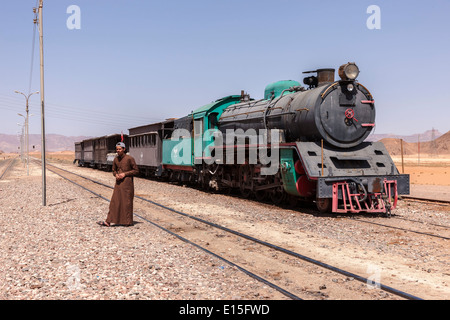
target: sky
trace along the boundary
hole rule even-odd
[[[175,117],[181,117],[210,102],[245,90],[254,99],[263,98],[266,84],[281,80],[296,80],[302,83],[303,71],[325,68],[338,68],[342,63],[355,62],[360,68],[359,82],[369,89],[375,98],[376,120],[375,134],[389,133],[408,135],[434,129],[444,133],[450,130],[450,91],[448,83],[450,72],[450,0],[411,1],[395,0],[318,0],[312,1],[290,0],[183,0],[44,0],[43,17],[44,64],[45,132],[70,136],[99,136],[121,132],[128,133],[127,129]],[[18,134],[24,122],[25,108],[25,98],[14,90],[26,93],[40,91],[39,35],[33,23],[36,0],[3,0],[0,15],[0,133]],[[30,96],[30,134],[41,133],[40,93]],[[379,6],[379,15],[367,9],[372,5]],[[77,6],[80,12],[69,10],[71,6]]]

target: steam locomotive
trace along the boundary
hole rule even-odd
[[[196,184],[207,190],[212,189],[228,192],[236,189],[245,198],[254,197],[260,201],[269,200],[276,204],[286,201],[294,205],[299,201],[314,202],[320,212],[348,213],[375,212],[389,214],[397,205],[398,195],[409,194],[409,175],[400,174],[382,142],[364,142],[375,125],[375,105],[373,95],[357,79],[360,71],[356,64],[350,62],[338,67],[339,80],[335,80],[335,69],[329,68],[303,72],[309,75],[303,79],[304,87],[298,81],[288,80],[280,81],[267,85],[263,99],[255,100],[243,91],[238,95],[227,96],[196,109],[184,117],[128,129],[129,155],[134,157],[142,175],[163,177],[172,181],[188,182]],[[84,159],[76,159],[80,164]]]

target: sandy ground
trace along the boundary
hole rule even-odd
[[[402,166],[402,160],[400,156],[392,157],[398,169],[401,173],[410,174],[410,184],[411,182],[410,192],[411,196],[450,201],[450,155],[444,156],[421,155],[420,159],[417,155],[411,155],[413,156],[404,157]]]

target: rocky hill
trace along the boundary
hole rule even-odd
[[[403,142],[403,151],[404,155],[418,154],[420,149],[420,153],[427,154],[447,155],[450,154],[450,131],[432,141],[420,142]],[[384,143],[384,144],[391,155],[401,155],[401,143],[400,139],[388,138],[379,140]]]
[[[438,138],[443,135],[442,133],[437,130],[429,130],[419,134],[407,135],[406,137],[405,135],[389,134],[372,134],[365,140],[368,141],[379,141],[383,139],[402,139],[405,141],[403,142],[417,143],[418,141],[422,142],[431,141]]]
[[[384,143],[391,155],[401,155],[401,144],[400,139],[403,139],[403,149],[405,155],[417,154],[419,146],[417,140],[418,134],[408,136],[384,135],[371,135],[367,141],[380,141]],[[437,154],[450,154],[450,131],[444,134],[439,133],[435,129],[434,136],[437,137],[434,141],[430,141],[432,136],[432,131],[430,130],[420,135],[420,153]],[[74,151],[74,143],[92,137],[80,136],[66,136],[54,134],[46,134],[46,150],[50,152],[65,151]],[[20,141],[17,135],[0,134],[0,153],[20,152]],[[41,136],[38,134],[30,134],[30,152],[35,150],[39,151],[41,147]]]
[[[52,152],[61,151],[74,151],[74,143],[86,139],[90,137],[82,136],[66,136],[54,134],[46,134],[46,151]],[[16,135],[0,134],[0,152],[8,153],[13,152],[20,152],[20,138]],[[30,134],[29,139],[29,148],[30,152],[36,150],[41,150],[41,134]]]

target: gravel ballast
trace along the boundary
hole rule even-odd
[[[278,292],[255,280],[220,260],[183,242],[138,218],[134,227],[100,227],[94,222],[106,219],[109,203],[48,172],[48,206],[42,208],[40,168],[33,166],[30,178],[21,166],[16,165],[12,173],[0,182],[0,196],[3,206],[0,216],[0,241],[2,250],[0,258],[0,299],[248,299],[288,299]],[[370,277],[375,271],[382,283],[426,299],[446,299],[450,297],[448,281],[449,251],[448,241],[416,233],[359,222],[362,219],[449,237],[448,228],[433,225],[450,226],[449,207],[411,202],[400,202],[391,219],[367,215],[320,215],[310,207],[301,205],[295,209],[284,208],[227,195],[210,193],[180,185],[137,178],[135,182],[136,194],[173,208],[248,234],[362,276]],[[313,283],[310,277],[294,279],[286,289],[295,287],[306,293],[317,293],[319,299],[337,297],[331,294],[333,284],[348,281],[336,275],[328,277],[324,275],[322,284]],[[65,168],[111,185],[114,181],[111,173],[60,163]],[[360,283],[361,290],[370,292],[371,299],[388,298],[381,292],[370,291],[364,283]],[[146,216],[156,209],[149,206],[135,206],[135,213]],[[310,267],[310,273],[320,274],[324,271],[317,267]],[[260,268],[260,274],[274,273],[270,265],[267,270]],[[423,223],[412,222],[398,218],[414,219]],[[232,246],[225,251],[233,254]],[[249,249],[248,254],[251,262],[252,257]],[[205,229],[199,226],[198,233]],[[346,299],[344,294],[337,299]],[[304,298],[313,298],[310,294]]]
[[[0,216],[0,299],[201,299],[287,299],[283,295],[218,259],[213,257],[138,219],[134,227],[116,227],[108,228],[97,225],[96,221],[105,219],[109,203],[52,174],[47,172],[47,206],[42,206],[42,184],[37,167],[33,168],[32,175],[28,177],[20,165],[16,165],[13,170],[0,184],[0,197],[2,204]]]

